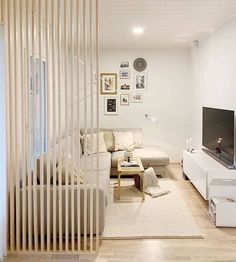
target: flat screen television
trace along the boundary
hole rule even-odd
[[[207,107],[203,107],[202,143],[202,145],[206,148],[208,152],[212,154],[217,158],[225,163],[228,168],[234,168],[234,111]]]

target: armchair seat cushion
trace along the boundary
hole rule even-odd
[[[141,158],[142,162],[144,167],[155,166],[165,166],[169,164],[169,158],[161,149],[156,146],[145,146],[142,148],[134,149],[133,153],[134,157],[138,157]],[[118,151],[112,153],[112,168],[117,167],[117,162],[118,158],[120,158],[124,157],[124,151]]]

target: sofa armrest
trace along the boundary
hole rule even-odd
[[[93,217],[93,226],[92,230],[94,235],[96,232],[96,211],[97,207],[96,202],[96,187],[92,185],[88,185],[86,190],[84,185],[80,185],[80,194],[77,195],[77,187],[75,184],[74,188],[70,185],[68,185],[68,223],[69,235],[71,235],[72,208],[74,211],[74,227],[75,233],[77,236],[78,226],[78,208],[80,211],[80,232],[82,236],[84,233],[84,213],[86,210],[87,216],[87,234],[90,234],[90,219],[91,215],[90,210],[91,203],[92,203]],[[66,211],[65,206],[66,192],[66,188],[63,184],[61,194],[61,199],[59,195],[59,188],[60,187],[56,186],[56,235],[59,236],[59,202],[61,201],[62,213],[62,233],[65,237]],[[48,212],[47,205],[47,188],[45,185],[43,189],[44,201],[44,231],[46,235],[47,223],[47,216],[50,215],[50,233],[52,236],[53,232],[53,186],[50,187],[50,212]],[[105,224],[105,208],[106,210],[104,190],[99,189],[99,234],[102,234]],[[40,187],[38,184],[36,188],[37,194],[37,204],[38,230],[40,235]],[[84,201],[85,189],[87,192],[87,207],[85,211],[84,207]],[[32,233],[33,231],[33,211],[35,207],[31,206],[32,218]],[[31,190],[31,194],[32,204],[33,206],[33,190]],[[72,195],[74,195],[74,204],[72,207]],[[27,198],[28,192],[28,188],[27,186],[25,193]],[[27,204],[26,206],[26,215],[29,212]],[[22,198],[23,189],[21,189],[20,196]],[[93,201],[90,200],[92,195]],[[22,224],[22,216],[20,219]],[[78,202],[80,204],[78,207]],[[27,230],[28,233],[28,227]]]

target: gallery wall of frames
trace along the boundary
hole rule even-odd
[[[133,61],[127,60],[120,60],[117,66],[117,72],[101,73],[100,76],[100,92],[104,97],[104,115],[119,115],[119,107],[129,107],[133,103],[143,103],[143,99],[144,93],[148,91],[148,74],[146,70],[147,64],[144,58],[138,58]]]

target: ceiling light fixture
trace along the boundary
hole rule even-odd
[[[141,27],[137,27],[133,28],[133,33],[136,34],[142,34],[144,31],[145,30]]]

